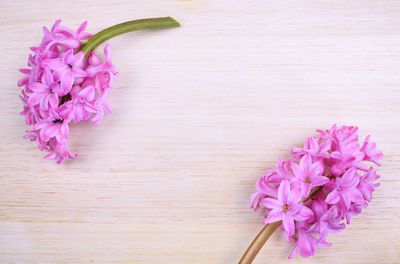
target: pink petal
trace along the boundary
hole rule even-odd
[[[47,86],[50,86],[54,81],[54,79],[50,69],[49,68],[45,68],[44,73],[42,79],[43,82],[47,84]]]
[[[363,200],[363,196],[362,194],[358,189],[354,188],[348,195],[351,200],[351,201],[356,202],[361,202]]]
[[[308,154],[306,155],[304,155],[300,161],[300,166],[304,168],[308,168],[311,167],[312,161],[312,159],[310,155]]]
[[[64,94],[68,94],[68,93],[71,89],[73,85],[75,79],[72,73],[68,71],[66,71],[64,75],[61,78],[61,88]]]
[[[285,181],[282,181],[278,189],[278,200],[282,202],[282,203],[286,203],[288,195],[290,194],[290,185],[288,181],[287,180],[283,180]]]
[[[250,202],[249,207],[253,209],[254,210],[258,210],[260,207],[260,202],[261,200],[264,196],[261,194],[257,192],[253,193],[250,199]]]
[[[329,178],[322,176],[318,176],[312,179],[312,181],[313,187],[320,186],[325,184],[329,182],[330,181]]]
[[[98,56],[93,52],[92,52],[89,57],[88,60],[89,64],[92,65],[96,65],[100,64],[100,60]]]
[[[302,197],[306,198],[309,194],[311,190],[311,184],[303,182],[300,183],[301,187],[301,193]]]
[[[56,109],[59,103],[59,100],[57,95],[55,94],[51,94],[49,97],[49,104],[51,108]]]
[[[315,162],[315,163],[311,165],[310,170],[310,174],[313,176],[321,175],[323,170],[323,166],[321,162]]]
[[[351,200],[350,195],[347,195],[350,193],[346,192],[348,193],[343,193],[341,196],[342,199],[347,209],[349,209],[351,205]]]
[[[57,19],[53,25],[51,30],[54,32],[59,26],[61,24],[62,20],[61,19]]]
[[[312,217],[313,215],[313,213],[311,209],[310,209],[306,206],[302,206],[300,210],[296,213],[298,214],[293,215],[294,220],[299,221],[304,221]]]
[[[84,53],[83,52],[79,52],[79,53],[70,56],[69,63],[74,66],[79,66],[82,62],[84,57]]]
[[[306,237],[309,235],[305,234],[305,231],[301,231],[303,232],[300,232],[298,241],[300,254],[304,257],[308,257],[314,255],[315,253],[316,248],[316,244],[313,240],[312,242],[312,238]]]
[[[282,220],[283,226],[285,230],[289,235],[290,236],[294,235],[295,232],[294,221],[293,217],[287,214],[283,213],[282,214]]]
[[[265,207],[276,210],[280,211],[282,210],[282,206],[283,206],[281,202],[275,199],[271,198],[267,198],[263,199],[262,203]]]
[[[296,189],[292,189],[290,192],[289,197],[288,195],[286,203],[289,204],[296,204],[300,202],[298,201],[300,201],[302,197],[301,192],[301,190]]]
[[[78,34],[83,33],[81,32],[85,31],[86,28],[88,23],[89,22],[85,21],[78,27],[77,32]]]
[[[85,111],[86,111],[90,113],[94,113],[94,114],[99,112],[99,111],[96,107],[91,104],[87,102],[84,106]]]
[[[355,170],[353,167],[351,168],[349,168],[343,175],[339,180],[340,184],[343,185],[347,185],[352,182],[355,176],[356,171]]]
[[[54,125],[50,126],[49,126],[44,133],[45,138],[44,138],[46,141],[51,138],[55,136],[58,132],[58,126]]]
[[[49,87],[48,86],[41,83],[35,82],[31,82],[29,85],[29,90],[30,88],[33,92],[37,93],[41,93],[45,92],[49,90]]]
[[[86,77],[87,75],[86,71],[83,70],[79,68],[75,68],[74,67],[73,72],[76,78],[77,77]]]
[[[266,224],[279,221],[283,219],[282,218],[284,214],[282,212],[274,210],[271,210],[266,218],[265,217],[264,223]]]
[[[91,38],[93,35],[89,33],[83,32],[82,32],[79,34],[80,40],[85,40]]]
[[[69,127],[67,123],[66,122],[65,120],[63,124],[61,127],[60,132],[61,130],[61,135],[66,138],[68,137],[69,129]]]
[[[303,179],[304,177],[304,173],[301,167],[302,166],[300,166],[293,162],[290,163],[290,164],[293,172],[295,176],[299,179]]]
[[[67,69],[67,65],[58,58],[54,59],[47,59],[42,62],[42,63],[44,67],[48,67],[53,70],[58,71],[66,70]]]
[[[340,194],[336,191],[338,190],[333,190],[332,192],[328,194],[325,200],[328,204],[335,204],[339,202],[340,200]]]
[[[31,94],[28,100],[28,105],[30,106],[34,106],[39,104],[43,97],[43,95],[39,93],[35,93]]]
[[[90,86],[83,88],[78,94],[79,97],[85,98],[89,100],[93,100],[94,96],[95,88],[94,86]]]

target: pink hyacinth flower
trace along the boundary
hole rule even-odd
[[[264,175],[259,178],[256,183],[256,190],[257,190],[252,196],[250,202],[250,207],[254,209],[254,210],[258,210],[259,209],[263,199],[267,197],[277,197],[278,189],[279,185],[282,180],[282,177],[274,171],[270,171]]]
[[[310,209],[304,206],[300,203],[301,197],[300,193],[292,190],[288,181],[284,180],[280,185],[278,191],[278,195],[277,199],[270,198],[266,198],[262,201],[264,206],[271,209],[271,210],[265,220],[265,223],[270,223],[282,220],[283,226],[285,230],[290,236],[294,235],[295,230],[294,221],[303,221],[311,217],[312,217],[313,213]]]
[[[375,170],[371,167],[360,179],[359,183],[357,187],[359,189],[363,196],[366,201],[370,202],[372,198],[372,194],[374,191],[379,185],[380,184],[376,182],[380,177],[377,175]]]
[[[316,253],[318,246],[327,247],[331,245],[326,240],[329,234],[341,231],[349,224],[352,216],[359,214],[367,207],[372,198],[372,194],[380,184],[376,181],[380,178],[372,167],[368,168],[365,163],[372,162],[378,165],[383,154],[376,149],[376,144],[367,137],[362,145],[359,145],[358,128],[354,126],[333,126],[327,130],[317,130],[320,135],[307,138],[302,148],[292,148],[292,158],[283,161],[279,159],[274,170],[261,177],[257,182],[256,191],[251,197],[251,207],[256,210],[265,209],[265,216],[264,223],[271,223],[282,219],[284,235],[289,242],[294,242],[294,246],[289,258],[294,257],[297,253],[304,257],[312,256]],[[274,225],[264,227],[263,232],[268,232]],[[303,202],[299,201],[303,197]]]
[[[28,84],[28,88],[33,92],[29,97],[27,102],[30,107],[33,107],[39,104],[42,111],[48,111],[48,109],[54,109],[58,107],[59,101],[59,95],[57,92],[59,91],[58,87],[59,85],[55,82],[52,74],[49,68],[45,68],[44,73],[42,77],[42,82],[32,82]]]
[[[21,114],[25,116],[25,123],[33,128],[24,136],[33,141],[37,142],[39,149],[50,153],[45,158],[55,160],[59,163],[66,159],[77,157],[68,151],[67,143],[69,126],[71,121],[75,123],[91,119],[97,124],[105,114],[111,112],[107,102],[112,81],[116,73],[115,67],[112,65],[110,48],[107,44],[104,49],[106,59],[102,60],[92,51],[86,59],[83,52],[79,52],[78,48],[82,46],[84,40],[88,39],[92,35],[84,31],[88,23],[83,23],[75,30],[60,26],[62,20],[57,20],[51,29],[44,28],[44,37],[39,46],[31,48],[32,53],[28,59],[28,68],[19,70],[25,75],[17,84],[23,88],[20,97],[24,104]]]
[[[320,158],[329,158],[329,154],[328,151],[330,150],[331,146],[331,141],[329,140],[324,140],[321,144],[320,142],[319,144],[317,139],[313,137],[309,137],[304,144],[304,148],[294,148],[292,149],[292,153],[295,157],[299,159],[303,156],[307,154],[309,154],[315,158],[315,159]]]
[[[80,77],[84,77],[88,74],[82,69],[83,65],[83,60],[84,54],[81,52],[75,55],[73,50],[70,50],[63,54],[61,58],[43,60],[43,67],[47,67],[54,71],[54,73],[60,81],[60,91],[56,91],[64,96],[69,93],[74,83],[75,79]]]
[[[330,181],[328,178],[322,175],[323,171],[323,167],[322,163],[318,161],[313,163],[311,156],[307,154],[302,157],[299,165],[293,162],[291,163],[291,167],[296,178],[300,185],[301,195],[306,198],[310,193],[311,189],[315,187],[320,186]]]
[[[335,185],[336,183],[335,189],[328,194],[325,201],[329,204],[336,204],[342,201],[348,210],[352,202],[360,202],[363,196],[360,191],[356,188],[359,182],[359,176],[354,168],[350,168],[344,173],[342,177],[335,180]]]
[[[43,27],[44,35],[40,44],[29,49],[33,53],[28,56],[28,68],[19,69],[24,76],[17,84],[22,88],[20,97],[23,104],[23,109],[20,114],[25,117],[25,123],[32,128],[26,132],[25,138],[37,143],[39,149],[48,152],[44,159],[53,159],[60,163],[67,159],[72,159],[78,156],[69,152],[67,143],[69,127],[73,123],[90,120],[95,124],[99,123],[106,113],[112,113],[107,101],[110,93],[112,83],[118,72],[112,62],[111,50],[109,45],[104,45],[104,56],[99,56],[93,51],[99,46],[109,39],[120,34],[132,31],[159,28],[157,29],[179,27],[179,23],[171,17],[163,17],[129,21],[112,26],[99,32],[92,37],[91,33],[85,32],[88,22],[84,22],[75,30],[60,25],[62,20],[56,20],[51,28]]]
[[[364,156],[364,160],[373,162],[377,165],[379,166],[381,165],[379,161],[383,156],[383,154],[382,152],[377,150],[376,147],[376,143],[372,142],[371,143],[370,136],[368,135],[363,143],[361,150],[365,155]]]

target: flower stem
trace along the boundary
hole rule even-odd
[[[106,41],[118,35],[133,31],[152,29],[161,29],[179,27],[180,25],[176,20],[170,17],[163,17],[159,18],[154,18],[135,20],[130,21],[118,24],[105,29],[97,33],[90,38],[86,43],[81,46],[80,51],[84,52],[85,56],[89,55],[93,50]]]
[[[281,225],[282,221],[280,221],[269,224],[266,224],[258,234],[247,249],[241,258],[239,262],[239,264],[248,264],[252,263],[254,259],[261,249],[265,243],[277,228]]]
[[[263,246],[276,229],[282,224],[282,221],[279,221],[268,224],[264,225],[264,226],[258,234],[251,243],[239,261],[238,264],[251,264],[256,256],[259,252]],[[322,189],[322,187],[320,186],[315,188],[310,192],[309,196],[302,201],[303,203],[307,201],[313,197],[318,191]]]

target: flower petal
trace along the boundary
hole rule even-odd
[[[334,190],[330,193],[327,196],[325,200],[328,204],[335,204],[339,202],[340,200],[340,195],[336,189]]]
[[[256,211],[257,210],[260,208],[260,202],[263,197],[264,196],[260,193],[258,192],[254,192],[256,193],[253,193],[250,199],[250,206],[249,204],[250,208],[251,208]]]
[[[313,178],[312,183],[313,187],[320,186],[325,184],[329,182],[329,178],[328,178],[324,176],[317,176]]]
[[[69,71],[66,71],[64,75],[61,78],[61,88],[64,94],[68,94],[72,87],[75,79],[73,74]]]
[[[292,216],[288,214],[282,213],[282,221],[284,229],[289,235],[289,236],[293,236],[295,232],[294,220]]]
[[[290,163],[290,164],[293,172],[296,178],[301,179],[305,178],[304,177],[304,173],[300,166],[297,164],[293,162]]]
[[[302,206],[300,210],[296,213],[298,214],[293,215],[294,220],[299,221],[304,221],[312,217],[313,215],[313,211],[306,206]]]
[[[279,221],[283,219],[282,218],[284,214],[282,212],[274,210],[271,210],[266,218],[265,217],[264,223],[266,224]]]
[[[288,197],[290,193],[290,185],[288,181],[287,180],[283,180],[285,181],[282,181],[279,187],[278,192],[278,200],[282,202],[282,203],[286,203]]]
[[[300,183],[301,187],[301,193],[302,197],[306,198],[309,194],[311,190],[311,184],[303,182]]]
[[[282,203],[279,201],[275,199],[271,198],[266,198],[262,200],[262,203],[265,207],[279,211],[283,210],[282,209]]]

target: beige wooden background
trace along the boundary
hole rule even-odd
[[[248,201],[257,178],[271,166],[278,157],[287,157],[291,146],[298,145],[317,128],[327,128],[334,123],[359,125],[362,135],[371,134],[385,154],[384,166],[378,170],[382,176],[382,187],[376,192],[373,202],[363,215],[354,218],[351,226],[343,232],[329,237],[334,247],[320,250],[317,256],[307,259],[297,258],[290,263],[400,263],[400,155],[400,1],[141,1],[51,1],[1,0],[0,5],[1,53],[0,78],[0,263],[235,263],[262,226],[262,216],[248,209]],[[76,27],[82,20],[89,19],[89,31],[96,32],[103,28],[127,20],[171,15],[184,25],[178,29],[130,34],[111,41],[115,60],[121,74],[113,87],[111,102],[114,112],[100,125],[82,124],[71,128],[71,149],[81,155],[79,159],[60,165],[45,160],[34,144],[22,139],[25,127],[18,113],[21,109],[16,82],[21,76],[16,69],[25,66],[29,46],[37,44],[41,38],[41,27],[61,17],[65,25]],[[280,234],[276,234],[256,259],[256,263],[289,263],[287,256],[290,248]]]

